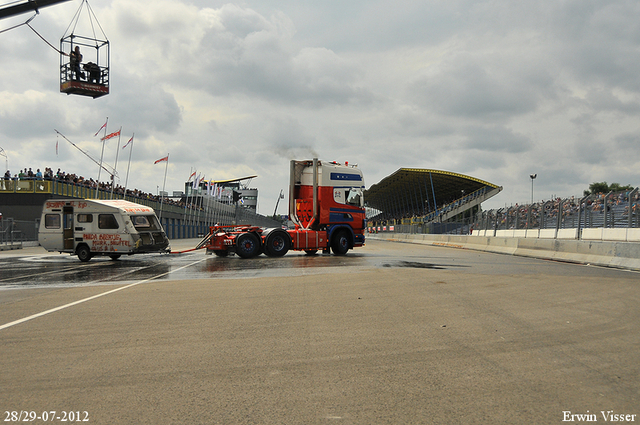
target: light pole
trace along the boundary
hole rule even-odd
[[[530,174],[531,182],[531,204],[535,203],[534,202],[534,179],[536,179],[537,175],[538,174]]]

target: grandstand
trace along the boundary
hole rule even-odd
[[[502,209],[485,211],[478,215],[473,225],[474,233],[484,236],[499,236],[550,237],[555,238],[559,235],[566,235],[570,238],[578,238],[583,229],[627,229],[640,227],[640,193],[637,189],[591,195],[580,198],[573,197],[562,199],[562,198],[525,205],[517,205]],[[561,232],[565,229],[570,232]]]
[[[433,223],[458,222],[466,216],[471,217],[481,210],[480,204],[499,193],[502,187],[477,178],[453,172],[429,169],[402,168],[365,191],[365,202],[370,212],[367,217],[372,227],[381,224],[408,225],[419,223],[426,225]],[[448,229],[452,226],[431,226],[431,233],[436,229]]]

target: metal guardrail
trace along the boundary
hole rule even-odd
[[[473,228],[479,230],[542,229],[563,229],[574,228],[578,230],[588,228],[635,228],[640,227],[640,194],[637,188],[631,191],[611,192],[607,194],[599,194],[587,196],[580,198],[575,197],[545,201],[527,205],[518,205],[501,209],[484,211],[476,216]]]
[[[211,198],[201,200],[199,204],[175,205],[165,198],[161,200],[148,194],[141,196],[125,196],[117,190],[113,194],[114,199],[123,199],[153,208],[156,212],[171,213],[179,215],[179,219],[167,218],[166,215],[161,216],[162,225],[170,239],[185,238],[191,238],[208,233],[208,227],[217,223],[222,225],[249,224],[265,227],[279,227],[280,223],[270,218],[259,215],[248,209],[219,202]],[[111,199],[111,189],[100,189],[96,192],[95,187],[58,180],[45,180],[25,179],[23,180],[0,180],[0,193],[41,194],[88,199]],[[22,222],[10,218],[4,221],[12,224],[12,230],[0,229],[0,240],[14,240],[33,241],[37,240],[39,220]]]
[[[511,230],[541,230],[557,235],[561,229],[572,229],[569,233],[581,239],[584,229],[640,229],[640,192],[637,188],[630,191],[613,192],[582,197],[559,198],[526,205],[516,205],[499,209],[494,209],[480,212],[471,217],[462,218],[454,222],[438,223],[427,223],[415,218],[409,219],[383,221],[379,223],[370,223],[369,232],[387,232],[417,234],[471,234],[482,230],[482,235],[495,236]]]
[[[0,244],[7,245],[11,245],[18,243],[37,240],[37,227],[39,224],[39,220],[35,221],[14,220],[13,218],[4,218],[0,220]]]
[[[97,194],[95,187],[58,180],[46,180],[24,179],[22,180],[0,180],[0,193],[39,194],[50,194],[59,196],[80,198],[87,199],[111,199],[111,189],[98,189]],[[159,210],[160,206],[160,199],[147,194],[143,196],[125,196],[117,190],[113,192],[116,199],[124,199]],[[178,213],[184,212],[184,207],[165,203],[163,206],[163,211]]]

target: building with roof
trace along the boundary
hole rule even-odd
[[[502,187],[477,178],[453,172],[430,169],[402,168],[372,186],[364,194],[366,205],[369,210],[368,218],[371,223],[389,223],[406,224],[418,222],[425,223],[460,221],[460,217],[470,216],[481,210],[481,203],[499,193]]]

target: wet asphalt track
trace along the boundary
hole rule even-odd
[[[374,241],[344,256],[290,254],[282,258],[218,258],[199,251],[176,255],[123,256],[119,261],[97,258],[85,264],[68,255],[50,254],[37,247],[0,255],[0,340],[0,406],[6,411],[79,411],[92,423],[313,424],[561,424],[566,413],[581,414],[606,411],[638,417],[640,290],[638,273],[448,248]]]
[[[80,262],[77,257],[66,254],[49,253],[38,247],[14,252],[9,255],[0,255],[0,289],[77,287],[116,284],[128,284],[142,280],[178,280],[191,279],[273,277],[337,272],[341,269],[382,268],[396,267],[441,270],[454,269],[464,273],[517,274],[548,273],[572,276],[615,276],[628,277],[630,272],[626,271],[530,259],[444,248],[436,248],[437,255],[423,256],[421,247],[382,241],[373,241],[363,249],[351,250],[345,257],[326,254],[307,255],[300,252],[291,252],[280,258],[271,258],[264,255],[250,259],[242,259],[234,255],[224,258],[208,255],[202,250],[173,254],[153,254],[126,256],[114,261],[107,257],[95,257],[87,263]],[[184,249],[198,241],[182,241],[177,247]]]

